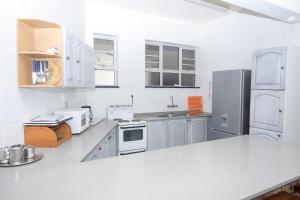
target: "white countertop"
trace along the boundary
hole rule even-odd
[[[86,162],[71,162],[66,165],[64,160],[56,160],[57,162],[47,162],[47,167],[42,161],[25,167],[13,168],[0,168],[0,199],[11,200],[27,199],[34,200],[44,200],[65,199],[80,200],[84,199],[93,200],[164,200],[168,199],[177,200],[189,200],[212,199],[221,200],[249,199],[281,186],[286,183],[300,178],[300,146],[278,144],[264,138],[252,136],[242,136],[233,138],[153,151],[143,153]],[[68,153],[74,161],[81,156],[74,158]]]

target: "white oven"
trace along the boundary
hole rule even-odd
[[[130,124],[130,123],[122,125],[123,124],[119,124],[119,155],[125,155],[129,154],[142,152],[146,151],[147,147],[147,123],[143,121],[139,123]]]

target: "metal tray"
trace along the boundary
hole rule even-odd
[[[11,163],[0,163],[0,167],[11,167],[20,166],[28,164],[41,160],[43,158],[43,154],[36,154],[33,158],[27,159],[25,159],[19,162]]]

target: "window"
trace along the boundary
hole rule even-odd
[[[170,44],[150,41],[146,41],[145,48],[145,83],[146,87],[195,87],[196,73],[196,62],[195,47],[190,47],[179,45]]]
[[[117,53],[116,55],[117,49],[117,39],[115,36],[111,36],[100,34],[94,34],[94,44],[95,66],[95,83],[96,87],[99,86],[116,86],[117,84]]]

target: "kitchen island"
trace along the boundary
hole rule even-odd
[[[52,154],[46,154],[45,160],[34,164],[17,168],[0,168],[0,184],[1,188],[0,199],[11,200],[27,199],[34,200],[44,200],[65,199],[80,200],[84,199],[95,200],[155,200],[159,199],[186,200],[214,199],[219,200],[251,199],[300,178],[300,146],[280,144],[261,137],[247,136],[226,139],[151,151],[143,153],[86,162],[70,158],[61,160],[47,158],[47,156],[59,156]]]

